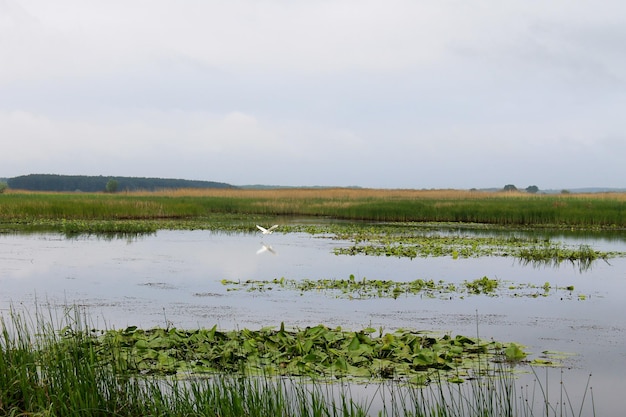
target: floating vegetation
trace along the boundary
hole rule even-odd
[[[538,357],[531,360],[530,363],[533,366],[558,367],[563,366],[564,361],[568,360],[575,356],[575,354],[570,352],[550,351],[546,350],[541,353]]]
[[[117,237],[125,237],[130,235],[153,234],[158,230],[157,224],[150,222],[119,220],[86,221],[80,220],[62,220],[60,226],[60,231],[68,237],[72,237],[81,234],[90,234]]]
[[[110,218],[99,219],[65,218],[49,218],[41,217],[18,219],[7,221],[0,218],[0,233],[33,232],[58,232],[70,237],[75,237],[79,235],[98,235],[106,237],[125,237],[129,235],[154,234],[159,230],[209,230],[230,233],[257,233],[255,222],[270,222],[276,219],[272,217],[260,216],[247,216],[239,214],[213,213],[205,217],[181,218],[152,218],[138,219],[130,217],[117,216]]]
[[[292,290],[301,292],[314,291],[333,292],[339,297],[354,299],[377,298],[397,298],[402,294],[422,295],[433,298],[445,293],[457,292],[457,286],[453,284],[446,284],[442,281],[426,280],[419,279],[409,282],[400,282],[389,280],[369,280],[365,278],[357,281],[353,274],[347,279],[321,279],[315,280],[307,279],[297,280],[284,278],[269,280],[250,280],[242,281],[222,280],[222,284],[228,286],[228,290],[246,289],[248,291],[267,291],[276,288]]]
[[[488,369],[487,362],[519,362],[527,357],[519,344],[475,339],[460,335],[436,337],[425,332],[401,330],[390,333],[370,328],[354,332],[320,325],[288,331],[282,322],[278,330],[268,327],[257,330],[244,330],[221,331],[216,328],[191,330],[157,328],[145,330],[133,326],[122,330],[110,330],[99,336],[90,337],[87,341],[93,348],[98,361],[116,364],[116,368],[126,372],[142,374],[172,374],[187,375],[221,373],[270,376],[314,376],[320,378],[358,378],[399,380],[424,385],[437,375],[459,378],[466,377],[471,370]],[[76,337],[72,332],[67,332],[66,337]]]
[[[335,238],[353,241],[353,245],[333,249],[336,255],[361,255],[414,258],[419,257],[437,257],[448,256],[454,259],[493,256],[517,258],[520,262],[537,266],[557,266],[564,262],[569,262],[583,270],[587,269],[597,260],[607,260],[613,257],[626,256],[626,253],[597,251],[587,245],[571,247],[559,242],[553,242],[546,238],[511,236],[467,236],[459,233],[455,234],[441,230],[426,230],[410,227],[389,226],[377,228],[343,229]]]
[[[574,285],[552,286],[548,281],[542,285],[528,284],[517,284],[490,278],[486,276],[469,281],[465,280],[461,283],[447,283],[442,280],[437,281],[420,279],[409,281],[380,280],[363,278],[358,280],[352,273],[348,279],[319,279],[315,280],[307,279],[295,280],[282,277],[270,280],[253,280],[237,281],[224,279],[220,282],[227,287],[227,291],[245,290],[251,292],[260,292],[271,291],[276,289],[298,291],[302,293],[311,291],[328,293],[336,297],[349,299],[390,298],[396,299],[401,296],[419,296],[428,298],[451,299],[455,296],[476,295],[519,297],[529,297],[536,298],[559,294],[562,299],[573,299]],[[576,299],[581,300],[586,299],[586,295],[578,294]]]

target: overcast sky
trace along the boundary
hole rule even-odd
[[[359,186],[377,188],[472,188],[537,185],[540,189],[597,186],[626,187],[626,3],[621,0],[449,0],[54,0],[0,0],[0,178],[37,173],[201,179],[235,184],[316,185]]]

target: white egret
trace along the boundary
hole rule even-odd
[[[278,226],[279,225],[274,225],[267,229],[261,226],[257,225],[255,226],[261,231],[263,235],[267,235],[272,233]]]

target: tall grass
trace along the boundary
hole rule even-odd
[[[592,194],[534,195],[522,193],[492,193],[448,190],[432,191],[402,190],[330,189],[232,190],[220,189],[216,190],[184,190],[155,192],[107,194],[67,193],[35,193],[11,192],[0,197],[0,222],[31,222],[41,220],[147,220],[204,219],[216,214],[275,216],[316,216],[343,219],[377,221],[466,222],[506,225],[548,225],[553,226],[626,228],[626,194]]]
[[[279,380],[252,378],[240,378],[226,375],[210,378],[185,380],[149,378],[126,374],[117,367],[115,362],[105,363],[98,362],[87,329],[75,330],[65,327],[62,337],[47,323],[39,318],[35,324],[27,322],[22,315],[11,314],[10,320],[1,319],[2,333],[0,348],[0,415],[83,416],[233,416],[356,416],[365,415],[357,404],[344,397],[340,405],[318,389],[309,389],[303,384],[285,384]]]
[[[213,375],[202,378],[149,378],[122,372],[115,362],[99,362],[90,342],[93,333],[78,315],[66,315],[71,324],[58,331],[40,316],[33,323],[12,311],[9,318],[0,317],[0,415],[17,416],[210,416],[215,417],[256,416],[419,416],[570,416],[595,414],[584,404],[573,406],[562,387],[557,402],[551,402],[543,385],[522,392],[517,390],[515,381],[508,371],[495,378],[478,375],[462,385],[437,380],[427,387],[408,386],[393,381],[379,384],[374,398],[354,397],[350,382],[337,384],[316,382],[310,379],[291,379],[243,377],[232,375]],[[133,358],[117,358],[121,361]]]

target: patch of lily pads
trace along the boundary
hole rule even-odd
[[[342,378],[362,379],[366,381],[379,380],[395,380],[421,385],[434,381],[446,380],[459,383],[480,373],[487,375],[502,372],[504,364],[526,362],[527,354],[521,345],[461,336],[438,336],[422,331],[400,330],[385,333],[382,329],[367,328],[360,331],[348,331],[323,325],[289,330],[281,323],[280,328],[266,327],[259,330],[241,330],[221,331],[215,326],[209,329],[184,330],[173,328],[156,328],[145,330],[132,326],[122,330],[110,330],[98,335],[90,335],[87,341],[99,362],[112,365],[121,372],[142,375],[178,375],[182,377],[228,373],[232,374],[274,376],[307,376],[331,380]],[[76,337],[68,333],[64,337]]]
[[[337,298],[357,299],[384,298],[392,298],[396,299],[403,296],[418,296],[428,298],[450,299],[474,295],[521,297],[539,297],[558,296],[562,299],[573,299],[584,300],[588,298],[586,294],[574,294],[574,285],[563,286],[553,285],[547,282],[542,285],[513,283],[490,278],[486,276],[470,281],[466,280],[461,283],[452,283],[441,280],[436,281],[431,279],[418,279],[410,281],[399,281],[361,278],[357,279],[352,273],[348,279],[287,279],[283,277],[270,280],[253,280],[237,281],[224,279],[220,282],[230,291],[244,290],[250,292],[263,292],[275,290],[289,290],[303,293],[313,291],[333,296]]]

